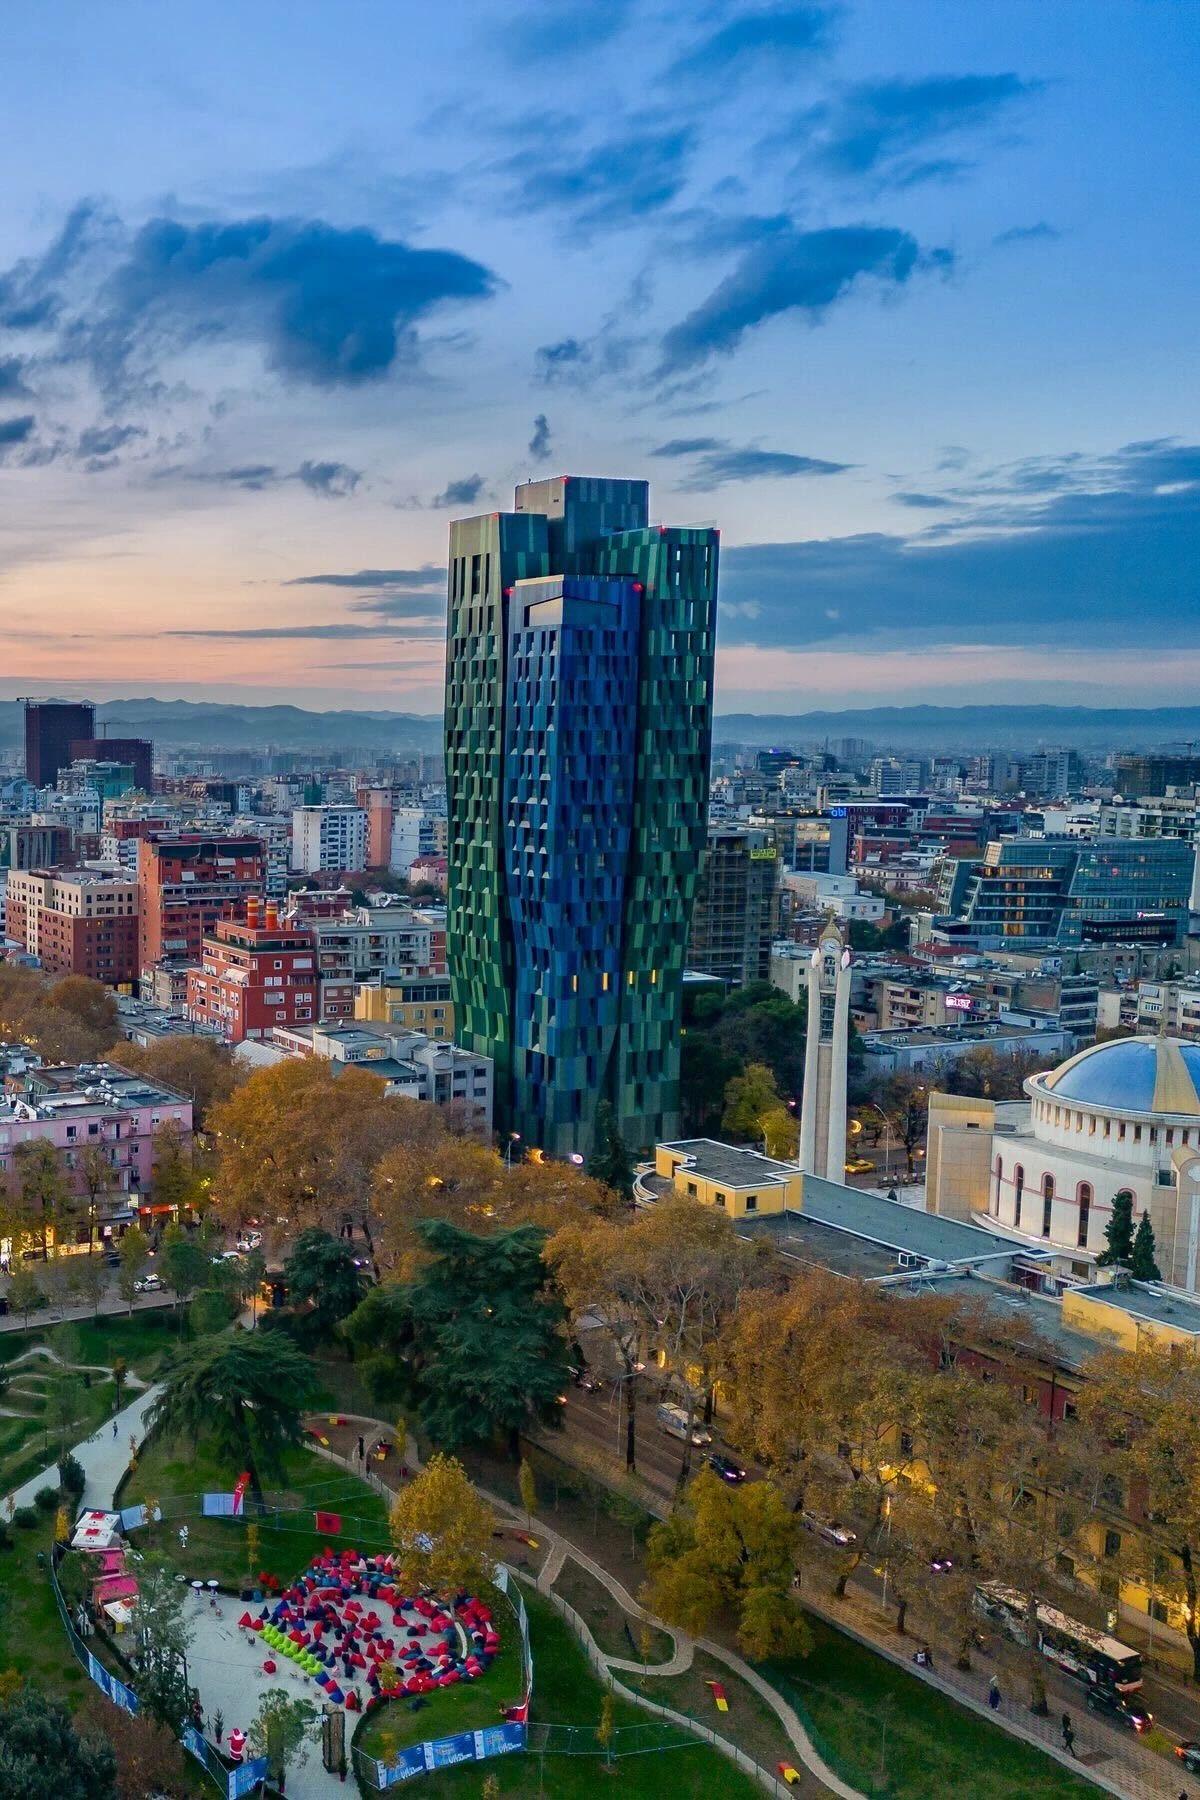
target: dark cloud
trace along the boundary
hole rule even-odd
[[[1065,472],[1069,484],[1030,500],[1028,478],[1013,480],[1009,495],[973,513],[953,529],[940,524],[914,538],[882,534],[722,548],[723,641],[797,647],[842,635],[863,640],[901,632],[907,640],[1044,645],[1071,652],[1083,641],[1098,646],[1177,640],[1180,622],[1200,611],[1200,446],[1155,440],[1132,444],[1104,459],[1063,458],[1058,470],[1039,458],[1039,473],[1051,482]]]
[[[417,248],[366,228],[344,229],[316,219],[269,217],[189,223],[167,218],[150,219],[132,238],[116,235],[111,219],[96,227],[94,212],[81,214],[36,264],[22,263],[0,275],[0,315],[52,300],[50,317],[59,319],[59,355],[86,360],[103,388],[117,392],[150,384],[161,358],[201,342],[234,341],[257,345],[270,368],[289,380],[325,385],[352,384],[376,378],[417,355],[419,324],[444,305],[486,299],[496,291],[497,280],[483,265],[454,251]],[[76,284],[81,297],[70,305],[71,273],[99,247],[108,273]]]
[[[551,434],[546,413],[540,413],[535,417],[533,432],[528,445],[528,453],[536,460],[543,460],[549,455],[551,447]]]
[[[696,490],[706,490],[732,482],[802,476],[827,476],[845,472],[851,465],[804,456],[749,447],[731,447],[707,453],[699,457],[693,467],[687,486]]]
[[[431,592],[409,595],[393,595],[382,593],[350,603],[350,610],[390,620],[407,620],[415,625],[436,622],[440,625],[444,624],[444,607],[438,613],[430,612],[436,601]]]
[[[171,630],[161,635],[173,638],[236,640],[267,639],[329,640],[386,638],[395,641],[398,636],[411,638],[432,637],[444,635],[444,625],[432,622],[427,627],[407,628],[401,633],[386,624],[370,625],[338,621],[327,623],[286,625],[274,627],[226,628],[202,628]]]
[[[358,485],[362,477],[360,472],[339,461],[311,461],[305,460],[299,467],[294,476],[310,491],[325,498],[343,498],[349,496]]]
[[[1004,109],[1041,91],[1044,83],[1007,72],[984,75],[948,75],[909,79],[897,78],[857,85],[796,121],[800,136],[816,140],[818,159],[837,174],[907,185],[960,173],[967,165],[954,158],[925,158],[919,153],[932,144],[991,123]]]
[[[505,13],[497,33],[497,41],[503,54],[519,66],[540,62],[548,63],[578,57],[604,47],[623,31],[630,19],[633,0],[541,0],[524,12]]]
[[[24,371],[25,365],[22,359],[16,356],[0,358],[0,399],[24,398],[29,392],[24,380]]]
[[[538,131],[533,141],[500,164],[500,172],[511,184],[512,207],[519,212],[552,211],[568,218],[574,230],[584,234],[654,214],[672,202],[684,185],[693,139],[691,128],[659,129],[630,127],[622,134],[586,149],[573,148],[571,134]]]
[[[590,338],[582,340],[572,337],[538,348],[535,354],[535,378],[545,385],[585,389],[622,375],[628,370],[640,341],[637,337],[621,331],[615,314]]]
[[[748,330],[783,313],[797,312],[814,324],[862,278],[870,277],[889,287],[900,287],[921,267],[949,268],[953,259],[949,250],[922,251],[912,235],[900,229],[858,225],[803,231],[793,228],[748,251],[706,300],[663,337],[660,373],[669,374],[700,366],[715,355],[733,353]]]
[[[485,486],[484,478],[477,473],[469,476],[450,481],[442,492],[434,496],[430,503],[433,508],[440,508],[471,505],[478,499]]]
[[[39,257],[25,258],[0,273],[0,326],[13,332],[46,329],[58,322],[63,304],[59,286],[95,250],[111,239],[116,223],[111,213],[94,200],[84,199],[71,210],[57,235]]]
[[[895,502],[911,509],[922,510],[943,510],[953,507],[957,502],[944,496],[917,491],[899,491],[890,496]]]
[[[287,587],[315,586],[375,591],[392,590],[437,590],[445,587],[446,568],[427,564],[419,568],[381,569],[362,569],[357,571],[340,573],[321,573],[293,578],[282,584]]]
[[[259,491],[275,486],[288,478],[273,465],[248,463],[229,467],[210,469],[184,468],[178,465],[169,465],[155,471],[153,479],[167,481],[175,479],[202,485],[227,486]]]
[[[668,440],[651,451],[650,456],[672,459],[695,459],[683,485],[687,490],[704,491],[732,482],[760,479],[829,475],[844,472],[850,465],[789,453],[765,450],[754,446],[736,446],[720,438],[699,437]]]
[[[122,448],[147,435],[145,429],[132,425],[112,424],[85,428],[80,434],[77,447],[78,456],[89,459],[110,459]]]
[[[1030,225],[1012,227],[995,236],[992,241],[994,246],[1001,247],[1020,242],[1057,241],[1062,237],[1062,232],[1045,221],[1040,221]]]
[[[665,75],[668,82],[694,82],[725,87],[755,65],[768,64],[775,76],[794,59],[807,59],[827,46],[836,9],[829,5],[803,4],[743,11],[722,26],[703,37],[674,61]]]
[[[724,448],[725,440],[712,437],[696,437],[671,439],[650,450],[649,455],[658,458],[672,458],[688,457],[710,451],[716,451]]]
[[[0,420],[0,455],[11,448],[27,444],[33,436],[36,424],[35,414],[23,414]]]

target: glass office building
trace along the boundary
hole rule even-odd
[[[564,477],[519,487],[514,512],[453,522],[450,536],[446,741],[449,830],[448,954],[459,1041],[495,1059],[498,1127],[554,1154],[588,1153],[598,1101],[609,1098],[629,1144],[639,1149],[678,1132],[679,1017],[683,962],[706,827],[718,538],[714,529],[649,527],[647,483]]]

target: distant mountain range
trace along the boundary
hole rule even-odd
[[[714,720],[714,742],[795,748],[849,737],[864,739],[880,749],[907,748],[965,752],[990,748],[1070,747],[1087,750],[1142,749],[1200,739],[1200,706],[1143,709],[1036,706],[942,706],[924,705],[800,713],[795,715],[723,714]],[[113,736],[141,736],[169,749],[205,751],[266,748],[313,753],[341,752],[386,757],[438,751],[442,743],[440,716],[357,710],[316,712],[289,705],[257,706],[146,698],[98,704],[97,728]],[[23,743],[22,708],[13,701],[0,703],[0,750]]]

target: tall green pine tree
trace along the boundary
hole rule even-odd
[[[1148,1212],[1144,1210],[1138,1225],[1132,1248],[1131,1263],[1131,1274],[1136,1281],[1162,1281],[1162,1275],[1155,1258],[1155,1238]]]
[[[596,1111],[592,1151],[586,1166],[588,1174],[612,1188],[627,1200],[633,1197],[633,1164],[627,1147],[619,1130],[614,1110],[609,1100],[601,1100]]]
[[[1098,1265],[1107,1267],[1119,1265],[1126,1268],[1130,1266],[1134,1252],[1133,1195],[1124,1190],[1114,1196],[1110,1218],[1105,1228],[1106,1248],[1098,1258]]]

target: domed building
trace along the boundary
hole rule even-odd
[[[928,1209],[974,1220],[1053,1255],[1049,1267],[1056,1286],[1093,1278],[1116,1194],[1130,1194],[1135,1224],[1148,1211],[1155,1236],[1157,1260],[1165,1283],[1196,1292],[1200,1283],[1200,1044],[1163,1036],[1145,1036],[1092,1045],[1055,1068],[1025,1080],[1025,1102],[994,1103],[935,1093],[930,1101]]]

